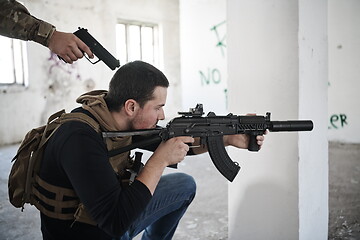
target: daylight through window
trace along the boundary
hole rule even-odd
[[[20,40],[8,38],[6,37],[0,36],[0,73],[1,71],[0,84],[3,85],[22,85],[27,86],[28,83],[27,78],[27,65],[26,46],[26,42]]]
[[[124,22],[116,24],[116,38],[117,56],[119,59],[121,64],[136,60],[141,60],[149,63],[154,65],[158,65],[157,47],[156,40],[156,25],[152,24],[142,23],[122,23]]]

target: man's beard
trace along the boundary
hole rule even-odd
[[[130,122],[129,126],[129,130],[133,130],[148,129],[153,129],[159,127],[158,122],[157,120],[156,123],[150,127],[148,128],[135,128],[134,124],[135,126],[134,122]]]

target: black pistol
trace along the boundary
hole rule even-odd
[[[92,62],[85,56],[92,64],[95,64],[101,60],[102,61],[111,69],[114,70],[121,65],[120,64],[120,63],[118,59],[117,59],[110,53],[89,33],[87,29],[81,28],[79,26],[79,30],[75,31],[74,34],[86,44],[98,59],[96,62]]]

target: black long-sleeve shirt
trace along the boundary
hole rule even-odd
[[[127,188],[122,188],[113,169],[109,163],[106,146],[101,136],[85,123],[73,121],[63,124],[49,141],[45,151],[41,167],[40,176],[42,179],[53,185],[74,189],[77,195],[92,217],[98,223],[98,227],[78,222],[74,224],[72,220],[65,221],[51,218],[41,214],[41,226],[44,239],[111,239],[111,237],[120,236],[127,230],[129,226],[140,214],[145,208],[151,198],[151,194],[148,188],[144,184],[137,180]],[[82,111],[89,114],[86,110],[78,109],[75,111]]]

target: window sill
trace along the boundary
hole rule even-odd
[[[26,91],[28,88],[27,86],[19,84],[0,84],[0,94],[18,93]]]

